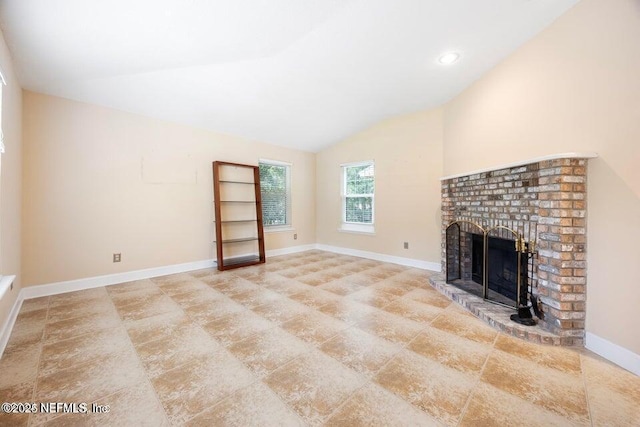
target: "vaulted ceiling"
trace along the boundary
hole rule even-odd
[[[0,0],[0,24],[24,89],[123,110],[270,143],[310,151],[318,151],[386,117],[438,106],[451,99],[579,0],[108,0]],[[462,55],[457,63],[443,67],[437,59],[447,51],[457,51]]]

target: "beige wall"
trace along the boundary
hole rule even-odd
[[[317,154],[317,215],[317,241],[322,244],[367,251],[436,263],[440,263],[440,185],[438,179],[442,174],[442,109],[436,109],[386,120],[335,145]],[[375,235],[368,235],[338,232],[341,222],[341,163],[375,160]],[[402,249],[405,241],[409,242],[409,250]]]
[[[11,56],[0,32],[0,67],[7,83],[2,89],[2,127],[6,152],[0,157],[0,275],[17,275],[13,290],[7,292],[0,302],[0,328],[4,325],[20,290],[22,279],[20,275],[21,265],[21,242],[20,238],[21,222],[21,192],[22,138],[22,91],[14,73]]]
[[[552,25],[448,104],[444,112],[444,172],[448,175],[554,153],[578,151],[596,151],[600,157],[589,162],[588,189],[588,252],[587,331],[640,354],[640,336],[633,323],[640,305],[637,265],[637,247],[640,235],[640,2],[632,0],[583,0]]]
[[[218,160],[254,164],[261,158],[292,162],[293,225],[299,240],[293,240],[293,232],[271,233],[266,236],[266,250],[315,243],[315,194],[308,190],[315,188],[315,154],[250,141],[87,104],[24,91],[24,115],[23,282],[28,286],[215,258],[212,200],[212,180],[211,161]],[[112,253],[122,252],[122,263],[112,263]]]

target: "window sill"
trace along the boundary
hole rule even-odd
[[[16,277],[15,275],[2,275],[4,276],[0,276],[0,300],[8,290],[10,290],[12,284]]]
[[[269,233],[288,232],[295,232],[294,228],[290,226],[271,226],[269,227],[264,227],[263,229],[264,233]]]
[[[375,229],[374,225],[364,224],[359,224],[343,223],[339,229],[338,227],[339,232],[347,233],[360,234],[371,235],[375,235]]]

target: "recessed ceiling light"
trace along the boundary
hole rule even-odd
[[[438,61],[440,64],[447,65],[453,64],[459,60],[461,55],[457,52],[447,52],[439,57]]]

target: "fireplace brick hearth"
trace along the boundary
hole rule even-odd
[[[446,227],[454,221],[464,219],[477,223],[484,227],[502,225],[517,229],[525,223],[527,229],[523,237],[528,241],[535,239],[536,248],[528,278],[534,295],[538,296],[544,317],[535,328],[522,333],[522,328],[514,328],[508,324],[494,326],[518,336],[540,341],[563,345],[584,345],[587,273],[586,264],[586,193],[587,159],[596,156],[592,154],[561,155],[516,166],[446,178],[442,179],[442,271],[446,271]],[[558,337],[551,341],[550,336]],[[443,279],[436,277],[434,281]]]

